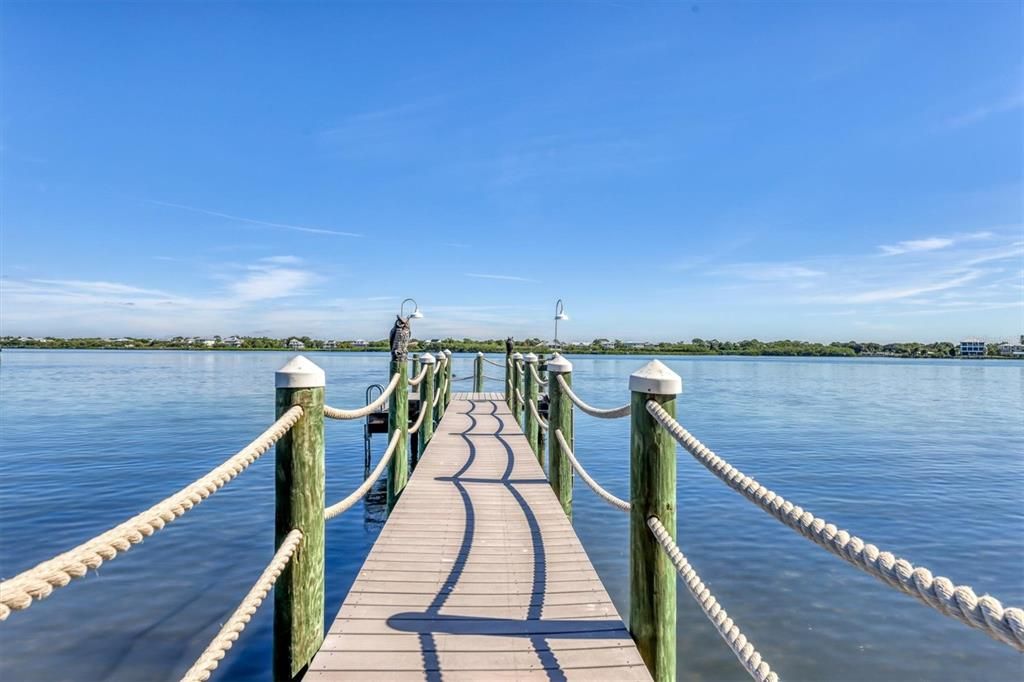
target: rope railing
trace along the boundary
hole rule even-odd
[[[573,468],[583,481],[603,500],[619,510],[627,512],[631,510],[631,504],[617,497],[606,490],[596,482],[580,464],[576,458],[572,450],[566,441],[560,429],[556,429],[554,433],[556,439],[562,451],[569,460]]]
[[[569,385],[560,374],[555,374],[556,378],[560,388],[564,391],[571,401],[585,413],[595,417],[609,419],[624,417],[630,415],[630,404],[628,403],[622,406],[604,409],[594,407],[584,402],[574,393]]]
[[[759,682],[778,682],[779,678],[748,639],[720,605],[692,567],[667,530],[657,517],[651,516],[646,522],[656,539],[675,567],[686,588],[751,677]]]
[[[536,402],[532,400],[526,402],[527,403],[532,414],[534,418],[537,422],[540,428],[546,431],[549,427],[548,421],[545,421],[539,413]]]
[[[408,384],[414,387],[419,385],[423,380],[426,376],[428,371],[430,371],[429,365],[423,365],[420,371],[415,378],[411,378],[408,380]]]
[[[324,513],[325,520],[329,520],[341,514],[349,509],[359,500],[364,497],[373,485],[380,477],[386,468],[403,436],[402,430],[396,430],[378,464],[369,477],[347,497],[335,504],[325,508]]]
[[[384,405],[396,388],[401,378],[399,373],[395,373],[392,377],[388,385],[378,398],[363,407],[350,410],[342,409],[324,405],[324,416],[328,418],[340,420],[348,420],[362,418],[375,411]]]
[[[447,381],[442,381],[440,385],[435,392],[431,407],[437,408],[440,398],[445,392],[445,388],[447,384]]]
[[[484,374],[484,379],[487,380],[499,382],[503,382],[506,381],[502,378],[496,378],[485,375]]]
[[[549,381],[542,380],[535,364],[531,362],[530,366],[530,370],[533,380],[540,386],[545,387],[549,385]]]
[[[182,676],[182,682],[204,682],[209,679],[213,672],[239,637],[293,556],[303,537],[301,531],[293,529],[284,539],[273,557],[256,582],[210,643],[189,670]]]
[[[987,594],[979,598],[969,586],[958,586],[945,577],[936,577],[925,567],[916,567],[908,561],[876,547],[795,505],[743,473],[705,446],[676,421],[656,401],[647,401],[646,409],[673,437],[694,458],[723,482],[784,524],[825,549],[885,583],[923,602],[941,613],[980,630],[1020,651],[1024,651],[1024,609],[1012,607],[1004,608],[999,600]]]
[[[445,364],[443,360],[440,360],[435,363],[433,370],[433,373],[436,377],[439,372],[444,365]]]
[[[418,432],[424,421],[424,416],[432,410],[426,408],[421,402],[421,406],[419,410],[419,415],[415,423],[408,430],[408,434],[414,434]]]
[[[194,482],[136,516],[74,548],[0,583],[0,621],[6,620],[12,611],[26,609],[35,601],[49,596],[55,588],[66,586],[72,579],[85,576],[90,569],[95,569],[161,529],[193,508],[243,472],[294,426],[304,412],[300,406],[292,406],[259,436],[233,456]]]
[[[517,386],[514,390],[518,402],[522,404],[522,403],[526,402],[519,388]]]
[[[453,384],[455,382],[466,381],[471,380],[475,378],[474,375],[468,375],[463,377],[453,378],[452,380]]]
[[[484,357],[483,360],[488,363],[494,366],[499,367],[505,367],[507,363],[503,363],[492,360],[488,358]]]

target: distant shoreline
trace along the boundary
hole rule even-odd
[[[959,355],[916,355],[892,353],[832,353],[760,351],[717,351],[713,350],[697,351],[653,348],[635,349],[604,349],[596,350],[583,347],[557,351],[567,355],[648,356],[653,355],[683,357],[799,357],[888,359],[935,360],[1024,360],[1021,356],[993,355],[964,357]],[[293,349],[286,347],[228,347],[132,346],[77,346],[71,345],[59,346],[23,344],[2,344],[0,350],[65,351],[83,350],[104,351],[125,351],[226,352],[282,352],[309,353],[388,353],[388,348],[373,347],[363,348],[311,348]],[[492,355],[504,355],[504,349],[472,348],[454,348],[447,345],[410,349],[410,355],[430,352],[435,353],[446,347],[454,353],[471,353],[482,352]],[[517,346],[516,351],[550,354],[555,351],[542,347]]]

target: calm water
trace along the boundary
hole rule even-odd
[[[1016,606],[1024,603],[1024,362],[689,358],[667,361],[685,379],[679,418],[694,434],[741,469],[802,506],[884,548]],[[196,478],[250,440],[273,419],[273,371],[290,356],[284,353],[4,351],[0,373],[0,575],[10,576],[122,521]],[[824,552],[757,509],[681,452],[679,459],[680,544],[697,570],[775,669],[788,680],[989,680],[1022,678],[1024,659],[1012,650],[931,611]],[[130,552],[0,625],[0,676],[5,680],[177,680],[207,643],[273,554],[273,470],[271,453],[201,506]],[[574,525],[621,613],[628,613],[628,519],[577,484]],[[379,500],[370,500],[327,525],[327,612],[332,618],[383,523]],[[739,680],[745,675],[680,585],[679,632],[680,679]],[[577,453],[597,479],[620,496],[628,495],[628,423],[577,416]],[[387,379],[384,355],[313,354],[328,375],[328,401],[341,407],[362,404],[365,385]],[[362,423],[332,422],[327,425],[328,502],[341,498],[363,479]],[[611,406],[627,401],[626,378],[643,358],[573,358],[577,391],[592,404]],[[217,673],[218,679],[269,680],[271,608],[262,608]],[[469,373],[472,359],[456,357],[456,374]],[[375,459],[385,439],[376,437]]]

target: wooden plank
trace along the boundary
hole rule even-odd
[[[650,680],[640,655],[501,393],[455,393],[430,443],[362,567],[305,679],[321,681],[357,678],[473,680],[529,679]]]

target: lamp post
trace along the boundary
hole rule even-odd
[[[418,305],[413,298],[407,298],[402,301],[400,309],[400,316],[407,321],[410,319],[419,319],[423,318],[423,313],[419,310]],[[405,315],[405,308],[406,304],[412,302],[414,309],[409,315]]]
[[[556,303],[554,321],[555,321],[554,334],[554,339],[555,345],[560,345],[558,338],[558,322],[561,320],[568,320],[569,318],[564,309],[564,305],[562,299],[558,299]]]

